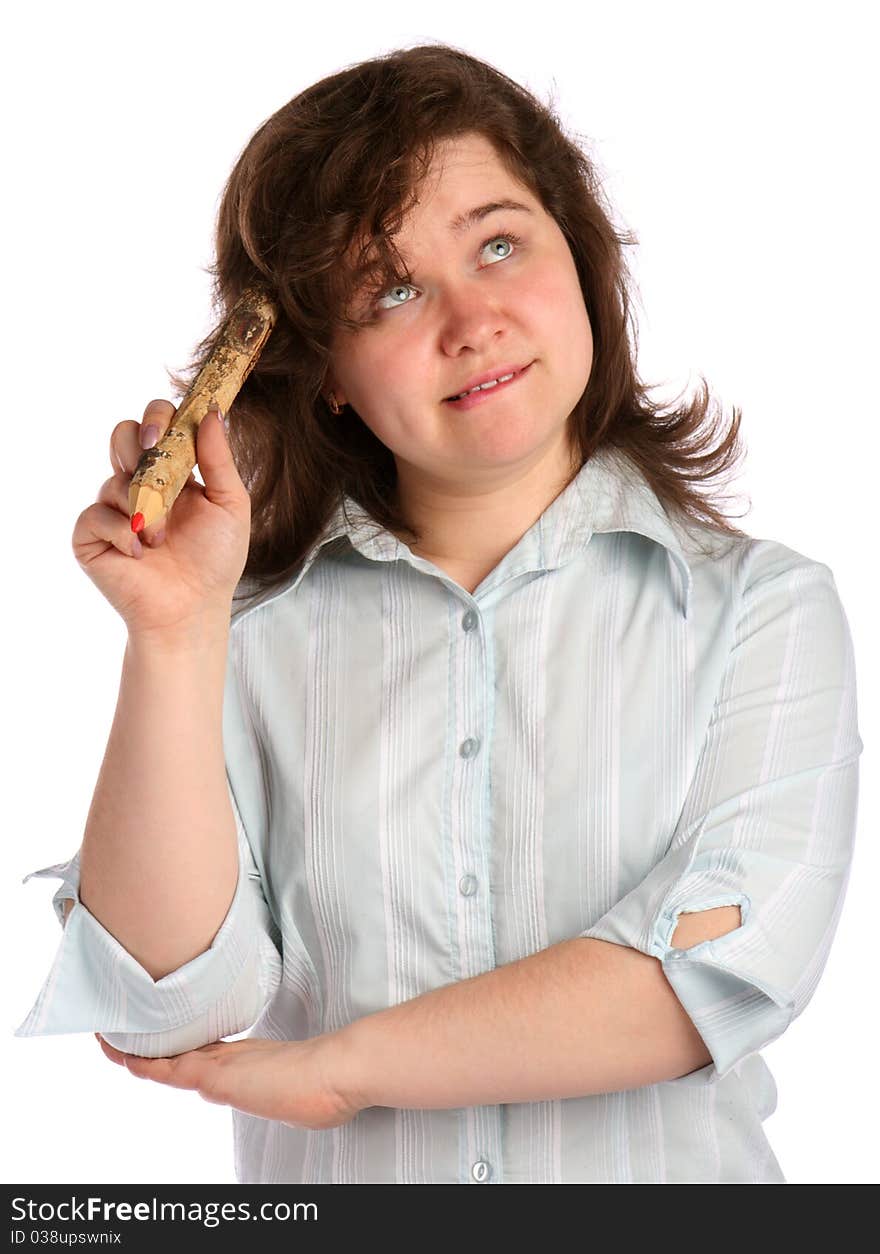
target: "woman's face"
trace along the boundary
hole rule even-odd
[[[355,332],[339,331],[333,339],[327,385],[340,404],[348,402],[374,434],[394,453],[400,477],[441,484],[484,486],[500,483],[543,461],[570,467],[566,420],[587,386],[592,360],[592,334],[572,255],[561,229],[533,195],[507,172],[489,141],[474,133],[439,146],[419,199],[394,240],[413,277],[413,285],[395,285],[374,301],[378,321]],[[457,405],[447,400],[477,382],[512,370],[526,373]],[[485,206],[505,200],[519,204],[485,212]],[[354,315],[361,316],[369,305],[354,305]]]

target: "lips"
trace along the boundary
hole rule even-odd
[[[473,378],[444,399],[446,401],[452,401],[453,397],[464,399],[460,394],[469,392],[470,390],[483,384],[492,382],[506,375],[514,374],[515,376],[523,372],[531,363],[524,364],[507,364]],[[514,382],[516,379],[508,381]],[[500,384],[497,386],[506,386]]]

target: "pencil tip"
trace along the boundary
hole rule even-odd
[[[144,516],[141,512],[137,512],[131,519],[131,530],[136,533],[139,533],[144,528],[145,522]]]

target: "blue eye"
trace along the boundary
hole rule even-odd
[[[410,284],[398,284],[391,288],[385,296],[381,297],[377,303],[379,308],[394,308],[400,305],[409,302],[405,301],[396,301],[388,305],[384,304],[383,302],[390,299],[398,293],[415,290]]]
[[[480,247],[479,252],[481,253],[491,245],[496,245],[500,243],[508,246],[508,251],[504,253],[494,253],[495,260],[503,260],[508,258],[512,253],[522,242],[519,236],[509,231],[503,231],[485,240],[484,240]]]
[[[511,255],[515,247],[522,242],[517,235],[506,231],[500,234],[494,235],[483,241],[478,251],[480,254],[491,245],[499,245],[506,246],[508,251],[494,254],[495,261],[505,260]],[[377,309],[391,309],[400,307],[404,304],[412,302],[406,299],[396,300],[397,294],[417,291],[414,287],[407,283],[398,283],[377,300]]]
[[[499,236],[487,241],[481,248],[481,252],[490,245],[505,244],[508,248],[508,252],[501,254],[495,254],[496,259],[505,259],[513,251],[511,246],[514,241],[508,236]]]

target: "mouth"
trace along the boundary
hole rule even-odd
[[[513,387],[527,374],[534,362],[525,367],[512,373],[510,377],[502,376],[503,380],[487,385],[482,385],[477,389],[453,398],[445,398],[443,403],[457,410],[463,411],[468,410]]]

